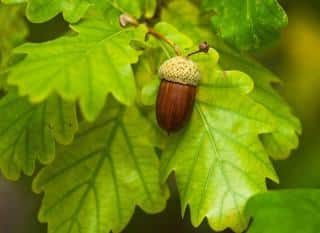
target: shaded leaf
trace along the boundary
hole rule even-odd
[[[245,50],[256,49],[269,44],[279,37],[280,30],[287,25],[288,20],[285,12],[277,1],[278,0],[266,0],[262,1],[248,0],[221,0],[217,1],[205,0],[203,3],[204,10],[209,11],[213,11],[211,21],[214,31],[225,40],[237,48]]]
[[[156,98],[158,91],[160,83],[160,79],[156,79],[158,78],[154,79],[149,83],[144,86],[141,92],[141,98],[142,104],[147,105],[147,106],[154,105],[156,102]]]
[[[320,190],[314,189],[300,189],[295,190],[287,190],[275,191],[257,195],[252,198],[248,203],[246,210],[247,215],[253,217],[253,221],[247,233],[290,233],[294,232],[315,233],[319,232],[320,222],[320,216],[319,212],[320,204]]]
[[[155,213],[161,211],[165,207],[167,196],[166,189],[160,184],[159,173],[159,162],[152,144],[146,136],[152,126],[139,112],[136,107],[127,108],[112,101],[97,121],[93,124],[82,124],[73,144],[65,147],[59,147],[57,158],[53,164],[43,169],[34,182],[34,189],[37,193],[44,190],[45,194],[39,217],[41,221],[49,223],[49,233],[54,232],[58,233],[69,232],[111,232],[120,232],[132,217],[136,204],[148,213]],[[141,126],[137,131],[137,126]]]
[[[161,48],[149,48],[139,57],[139,63],[135,64],[134,69],[136,82],[139,90],[138,101],[144,114],[150,123],[154,126],[154,130],[150,131],[149,138],[157,148],[163,149],[165,145],[168,138],[164,137],[165,133],[161,130],[157,123],[155,109],[154,105],[156,101],[160,80],[158,76],[158,68],[163,61],[166,57]]]
[[[23,17],[22,10],[21,6],[7,6],[0,3],[0,22],[5,22],[1,24],[0,37],[0,74],[3,68],[7,65],[11,51],[14,47],[22,43],[28,32],[26,24]]]
[[[58,143],[66,145],[72,143],[74,135],[78,129],[78,125],[76,111],[76,107],[74,104],[64,101],[60,98],[56,96],[49,97],[46,103],[48,106],[46,114],[47,114],[48,118],[49,125],[51,132]]]
[[[146,18],[150,18],[154,15],[156,8],[157,4],[157,0],[140,0],[141,4],[142,7],[140,7],[144,10]]]
[[[48,101],[38,105],[32,105],[24,98],[19,96],[13,91],[0,100],[0,167],[2,172],[7,178],[14,179],[19,178],[21,171],[28,175],[32,174],[34,170],[36,159],[45,164],[51,163],[55,155],[55,138],[61,143],[67,143],[71,142],[74,133],[77,129],[77,122],[75,112],[75,108],[73,104],[63,103],[61,99],[55,96],[49,98]]]

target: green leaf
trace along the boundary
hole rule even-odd
[[[1,3],[8,4],[15,4],[24,3],[28,0],[1,0]]]
[[[72,104],[65,103],[59,98],[55,96],[50,97],[47,102],[37,105],[32,105],[24,98],[19,96],[13,91],[0,100],[0,154],[0,167],[2,172],[7,178],[15,180],[19,178],[21,171],[30,176],[33,172],[35,167],[35,161],[38,160],[42,163],[47,164],[53,161],[55,153],[55,138],[58,142],[66,144],[71,142],[74,133],[77,129],[77,123],[75,111],[75,106]]]
[[[28,32],[27,28],[22,12],[22,8],[19,6],[6,6],[0,3],[0,22],[4,22],[1,26],[0,35],[0,74],[2,70],[8,63],[11,51],[16,46],[22,43]]]
[[[192,38],[192,40],[198,44],[203,41],[208,40],[208,35],[210,34],[207,29],[203,30],[205,25],[200,22],[200,19],[204,17],[199,10],[196,4],[189,0],[176,0],[169,3],[167,7],[163,8],[161,16],[162,21],[171,22],[169,23],[178,29],[178,30]]]
[[[41,23],[47,21],[62,12],[64,18],[69,22],[77,22],[86,12],[89,6],[89,1],[81,0],[59,0],[55,1],[45,0],[28,0],[28,6],[27,4],[26,14],[29,20],[35,23]]]
[[[62,12],[64,19],[70,22],[75,22],[79,21],[81,17],[85,14],[89,6],[91,1],[87,0],[58,0],[54,1],[46,0],[2,0],[3,3],[8,4],[27,3],[26,11],[26,15],[29,20],[34,23],[42,23],[51,19],[57,15]]]
[[[216,65],[218,54],[211,49],[209,55],[200,55],[195,58],[200,66],[202,77],[193,114],[190,122],[184,132],[172,136],[169,145],[164,151],[162,159],[161,175],[165,180],[171,172],[175,170],[183,213],[189,204],[191,215],[191,219],[194,226],[199,226],[206,216],[210,225],[215,231],[220,231],[229,227],[236,232],[241,232],[247,228],[248,219],[243,213],[246,202],[249,198],[257,193],[266,191],[265,179],[269,178],[277,182],[277,175],[257,135],[274,130],[273,116],[262,106],[253,101],[248,95],[253,90],[253,82],[246,74],[236,71],[221,71]]]
[[[134,39],[139,40],[143,40],[147,29],[143,26],[124,29],[120,27],[116,18],[111,18],[116,22],[110,22],[90,20],[84,21],[80,24],[72,27],[79,34],[75,36],[62,37],[52,41],[37,44],[33,43],[27,43],[17,48],[15,53],[24,53],[28,55],[24,60],[12,68],[8,81],[11,84],[19,86],[20,95],[28,95],[32,102],[40,102],[47,98],[52,92],[56,92],[64,98],[72,101],[78,99],[80,102],[80,106],[85,118],[90,121],[93,121],[104,106],[105,99],[108,93],[112,93],[118,101],[128,105],[132,104],[135,100],[136,90],[131,64],[138,62],[139,53],[130,46],[130,41]]]
[[[154,79],[146,85],[143,88],[141,92],[141,98],[142,104],[147,105],[145,106],[150,106],[155,104],[156,102],[156,98],[158,91],[160,83],[160,79],[159,78],[155,78],[157,79]]]
[[[147,18],[151,18],[154,14],[156,9],[157,4],[157,0],[141,0],[139,1],[141,6],[142,6],[141,8],[143,9],[145,13],[144,13]]]
[[[320,216],[319,212],[320,204],[320,190],[314,189],[300,189],[296,190],[286,190],[270,192],[254,196],[248,203],[246,210],[247,215],[253,217],[253,221],[247,233],[291,233],[296,232],[311,233],[315,233],[319,232],[320,222]]]
[[[36,192],[44,191],[45,193],[39,217],[40,221],[49,223],[49,233],[80,232],[120,232],[126,225],[133,214],[136,205],[149,213],[156,213],[164,209],[167,197],[167,189],[161,185],[159,177],[159,162],[152,143],[146,135],[150,135],[149,130],[153,127],[140,113],[136,107],[124,107],[114,101],[110,103],[101,116],[94,124],[83,123],[80,127],[80,132],[76,135],[73,145],[58,148],[57,157],[53,164],[43,169],[34,182],[34,188]]]
[[[154,14],[156,7],[156,0],[134,0],[136,1],[128,0],[108,0],[107,2],[110,6],[114,7],[123,13],[128,13],[133,16],[137,18],[139,18],[144,15],[147,18],[151,18]]]
[[[155,25],[154,30],[170,40],[171,41],[184,53],[193,46],[193,41],[187,36],[181,32],[176,29],[175,27],[168,23],[164,22],[159,22],[159,23]],[[174,49],[167,44],[167,43],[162,40],[152,38],[151,43],[152,44],[156,47],[161,47],[165,53],[167,57],[168,58],[174,56],[175,56]]]
[[[157,149],[163,149],[166,144],[167,139],[166,135],[160,128],[157,123],[155,109],[154,104],[155,104],[160,82],[158,75],[158,69],[161,64],[166,57],[161,48],[147,48],[144,52],[140,57],[138,63],[134,65],[135,77],[136,81],[139,91],[138,99],[137,101],[141,107],[142,111],[147,119],[152,124],[154,129],[149,133],[148,137],[153,143]]]
[[[282,98],[276,90],[272,87],[271,83],[278,83],[279,79],[273,74],[257,62],[249,58],[247,54],[238,52],[223,43],[223,42],[206,31],[201,21],[201,16],[199,10],[195,5],[188,1],[173,1],[163,12],[163,20],[169,21],[177,28],[185,33],[196,41],[202,41],[207,40],[212,47],[216,48],[220,56],[219,63],[223,69],[230,70],[239,70],[248,74],[254,81],[255,87],[251,94],[251,97],[260,104],[264,105],[272,114],[274,119],[277,121],[277,128],[274,132],[262,135],[261,136],[262,140],[267,151],[274,159],[283,159],[287,158],[292,150],[298,147],[298,136],[301,132],[301,125],[298,119],[293,115],[291,110],[287,103]],[[191,18],[186,17],[190,15]]]
[[[156,7],[156,0],[134,0],[136,1],[128,0],[109,0],[105,1],[97,0],[92,0],[90,1],[96,2],[100,1],[105,4],[106,4],[107,8],[112,8],[116,9],[120,12],[123,13],[127,13],[137,18],[141,18],[139,17],[144,16],[147,18],[151,18],[153,15],[155,11]]]
[[[46,114],[47,116],[51,132],[54,137],[58,143],[65,145],[72,143],[74,135],[78,129],[78,124],[75,104],[70,103],[65,101],[58,97],[59,96],[54,95],[54,96],[49,97],[45,104],[48,106]]]
[[[48,0],[2,0],[3,3],[9,4],[13,4],[27,2],[26,14],[29,20],[34,23],[41,23],[47,21],[51,19],[60,13],[62,13],[65,20],[71,23],[74,23],[80,20],[86,13],[89,7],[92,5],[101,10],[116,10],[122,13],[128,13],[138,18],[140,18],[143,14],[147,18],[151,18],[155,12],[156,6],[156,0],[108,0],[105,1],[101,0],[54,0],[56,1]]]
[[[301,125],[299,120],[291,113],[291,109],[278,93],[273,89],[272,84],[279,82],[277,77],[258,63],[242,55],[229,51],[219,51],[221,58],[221,64],[224,69],[238,69],[244,71],[252,77],[255,83],[255,88],[251,95],[254,100],[261,104],[270,111],[277,122],[277,129],[271,133],[262,135],[261,137],[267,151],[274,159],[286,159],[292,150],[298,147],[299,140],[298,136],[301,132]]]
[[[211,19],[212,27],[217,34],[229,43],[238,48],[243,50],[256,49],[269,44],[279,37],[279,31],[288,24],[287,16],[277,0],[266,0],[262,1],[248,0],[216,0],[218,1],[205,0],[203,4],[204,10],[213,12],[213,15]]]
[[[147,48],[144,52],[140,57],[138,63],[134,65],[135,77],[138,88],[141,89],[147,84],[154,81],[154,79],[159,79],[158,74],[158,70],[162,62],[166,59],[166,54],[162,53],[162,49],[157,47],[158,48]]]

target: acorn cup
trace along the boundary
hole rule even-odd
[[[156,107],[156,113],[159,126],[169,134],[183,128],[190,118],[195,100],[197,85],[200,79],[200,73],[196,64],[187,57],[177,56],[166,61],[160,66],[159,73],[161,81],[160,87],[158,93]]]

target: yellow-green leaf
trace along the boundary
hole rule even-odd
[[[27,54],[26,58],[11,69],[8,80],[9,84],[18,85],[20,95],[28,95],[32,102],[40,102],[44,100],[53,92],[57,93],[65,99],[70,101],[79,100],[81,109],[86,119],[90,121],[94,120],[102,109],[104,105],[106,96],[111,92],[117,100],[128,105],[135,103],[136,89],[131,64],[138,62],[139,53],[130,46],[130,41],[134,39],[143,40],[146,30],[144,26],[136,28],[129,28],[125,29],[121,28],[116,18],[109,22],[92,20],[84,21],[80,24],[71,27],[79,34],[75,36],[65,36],[52,41],[41,43],[27,43],[17,48],[15,53],[20,53]]]

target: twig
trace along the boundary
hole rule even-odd
[[[148,25],[146,25],[148,29],[148,33],[156,38],[161,40],[163,41],[173,48],[177,56],[181,56],[181,52],[178,46],[172,41],[168,38],[164,36],[164,35],[156,31],[151,27],[148,27]],[[132,16],[125,13],[119,16],[119,22],[122,27],[126,27],[131,25],[136,27],[140,25],[140,24],[137,19],[136,19]]]
[[[189,57],[196,54],[201,53],[208,53],[208,52],[210,48],[210,46],[207,42],[203,42],[199,44],[199,49],[196,51],[192,52],[187,55]]]

